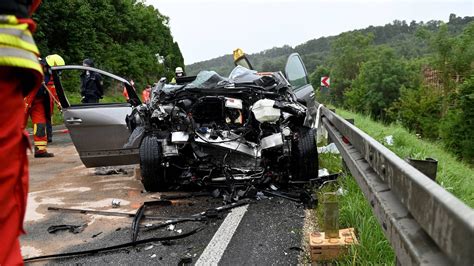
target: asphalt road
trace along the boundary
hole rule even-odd
[[[49,151],[55,153],[56,157],[36,159],[30,156],[30,190],[25,225],[27,234],[21,237],[22,253],[25,258],[51,254],[92,249],[125,243],[131,240],[131,218],[47,211],[47,207],[75,208],[134,213],[144,201],[154,200],[160,194],[143,192],[142,184],[135,176],[134,166],[125,167],[126,173],[111,175],[95,175],[95,169],[88,169],[83,166],[67,133],[61,133],[54,136],[54,141],[49,147]],[[205,265],[213,264],[226,265],[278,265],[299,264],[303,255],[300,249],[303,244],[303,227],[305,212],[302,206],[296,203],[277,198],[266,198],[235,209],[207,222],[189,222],[177,224],[174,229],[140,230],[139,239],[183,234],[196,228],[203,227],[202,231],[185,238],[168,242],[157,242],[105,253],[62,259],[38,261],[31,265],[58,264],[152,264],[175,265],[184,259],[192,264]],[[174,200],[172,205],[154,208],[146,213],[154,216],[179,217],[187,216],[223,205],[220,198],[200,197],[190,199]],[[76,225],[87,225],[82,233],[74,234],[64,230],[51,235],[47,231],[48,227],[61,224]],[[115,199],[120,201],[120,207],[112,209],[111,202]],[[142,225],[156,222],[147,219]]]

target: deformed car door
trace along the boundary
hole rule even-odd
[[[286,77],[293,88],[294,92],[299,100],[301,100],[307,103],[314,102],[314,90],[311,84],[310,84],[306,69],[304,64],[299,54],[297,53],[292,53],[288,58],[285,68],[285,73]]]
[[[69,131],[71,138],[82,161],[86,167],[92,167],[134,164],[139,162],[138,151],[139,146],[123,147],[128,141],[131,132],[127,129],[126,116],[130,114],[132,110],[132,105],[139,105],[140,101],[135,91],[128,81],[124,79],[104,71],[90,67],[76,66],[61,66],[59,67],[53,67],[53,75],[58,96],[62,106],[64,122]],[[97,72],[114,80],[121,82],[126,89],[129,96],[129,101],[121,103],[106,103],[70,104],[63,87],[59,73],[66,70],[73,70],[92,71]]]

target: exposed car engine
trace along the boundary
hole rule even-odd
[[[132,134],[128,143],[140,141],[140,163],[145,189],[149,191],[165,190],[174,185],[206,185],[223,183],[234,186],[250,182],[256,185],[269,183],[283,185],[293,180],[306,180],[317,177],[317,155],[314,130],[306,126],[307,110],[303,104],[297,101],[289,84],[280,72],[263,75],[237,66],[229,79],[223,78],[214,72],[203,71],[191,83],[180,85],[169,85],[164,78],[152,89],[151,102],[134,107],[132,114],[126,119]]]

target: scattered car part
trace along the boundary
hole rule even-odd
[[[123,169],[125,168],[107,167],[97,167],[96,169],[95,167],[94,175],[111,175],[124,174],[124,175],[128,174],[127,170]]]
[[[56,254],[39,256],[38,257],[26,258],[25,257],[24,262],[29,262],[42,260],[49,259],[53,259],[79,256],[96,254],[102,252],[122,249],[139,245],[147,243],[173,240],[185,238],[203,230],[206,227],[200,227],[187,232],[182,234],[163,237],[156,237],[140,240],[125,243],[102,248],[86,250],[82,251]]]
[[[51,234],[55,233],[58,231],[67,230],[72,233],[77,234],[82,232],[87,226],[87,224],[83,224],[81,225],[55,225],[48,227],[47,231]]]
[[[92,234],[92,238],[94,238],[102,234],[104,232],[101,232],[97,233],[93,235]]]
[[[171,205],[171,201],[167,200],[155,200],[157,201],[152,201],[144,202],[137,211],[132,222],[131,229],[131,234],[132,242],[135,242],[138,236],[139,229],[139,225],[144,215],[145,211],[147,207],[166,206],[167,206]]]
[[[117,208],[121,206],[120,205],[121,201],[117,199],[113,199],[111,203],[111,204],[113,208]]]
[[[252,201],[249,199],[242,199],[242,200],[218,207],[214,208],[198,213],[194,214],[188,218],[178,218],[169,220],[159,224],[154,224],[145,228],[145,230],[152,230],[166,227],[170,225],[174,225],[178,223],[188,222],[201,221],[205,221],[210,218],[217,218],[220,213],[230,210],[237,207],[249,204]]]
[[[160,199],[167,200],[171,200],[182,199],[198,197],[204,197],[212,195],[208,192],[190,192],[188,193],[181,193],[177,194],[175,193],[171,194],[161,193],[159,197]]]
[[[47,211],[48,210],[50,211],[67,212],[85,214],[91,214],[109,216],[114,216],[131,217],[135,217],[136,213],[115,212],[103,211],[92,210],[82,209],[60,208],[56,207],[48,207]],[[170,217],[152,216],[148,216],[144,215],[141,219],[160,220],[167,220],[177,218],[175,217]]]

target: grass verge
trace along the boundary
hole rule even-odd
[[[359,243],[351,248],[349,254],[346,258],[334,263],[342,265],[395,265],[395,256],[392,248],[386,239],[380,226],[372,211],[371,207],[358,186],[354,178],[348,174],[342,172],[341,156],[332,154],[320,154],[319,159],[320,167],[328,169],[330,173],[341,172],[338,183],[325,187],[319,193],[321,198],[322,193],[336,190],[341,187],[346,193],[339,197],[339,220],[340,228],[355,227]],[[400,158],[407,158],[424,159],[428,157],[438,160],[437,182],[443,187],[472,208],[474,204],[474,169],[470,166],[457,160],[455,156],[444,150],[442,144],[435,142],[420,139],[399,125],[385,125],[375,122],[366,116],[342,110],[337,110],[338,114],[345,118],[354,118],[356,126],[397,154]],[[317,220],[322,221],[323,204],[319,204],[317,211]],[[384,140],[385,136],[393,135],[394,143],[390,147]]]
[[[320,168],[326,168],[331,173],[341,172],[338,182],[324,187],[319,192],[318,198],[322,199],[322,194],[331,191],[333,192],[340,188],[344,191],[344,195],[339,196],[339,222],[340,228],[347,228],[351,227],[355,228],[359,245],[353,245],[349,251],[349,255],[342,260],[333,262],[339,265],[393,265],[395,262],[395,255],[378,222],[372,212],[372,209],[353,177],[342,172],[342,163],[340,155],[330,154],[320,154],[319,158]],[[318,205],[317,214],[318,221],[323,221],[322,215],[324,207],[322,203]]]
[[[472,208],[474,207],[474,169],[470,166],[456,159],[456,157],[444,149],[441,143],[420,139],[416,135],[411,133],[399,125],[385,125],[375,122],[366,116],[342,110],[337,110],[336,113],[345,118],[354,118],[356,126],[381,143],[400,157],[404,159],[409,157],[416,159],[435,158],[438,162],[437,183]],[[394,145],[388,146],[385,142],[383,137],[393,135]]]

